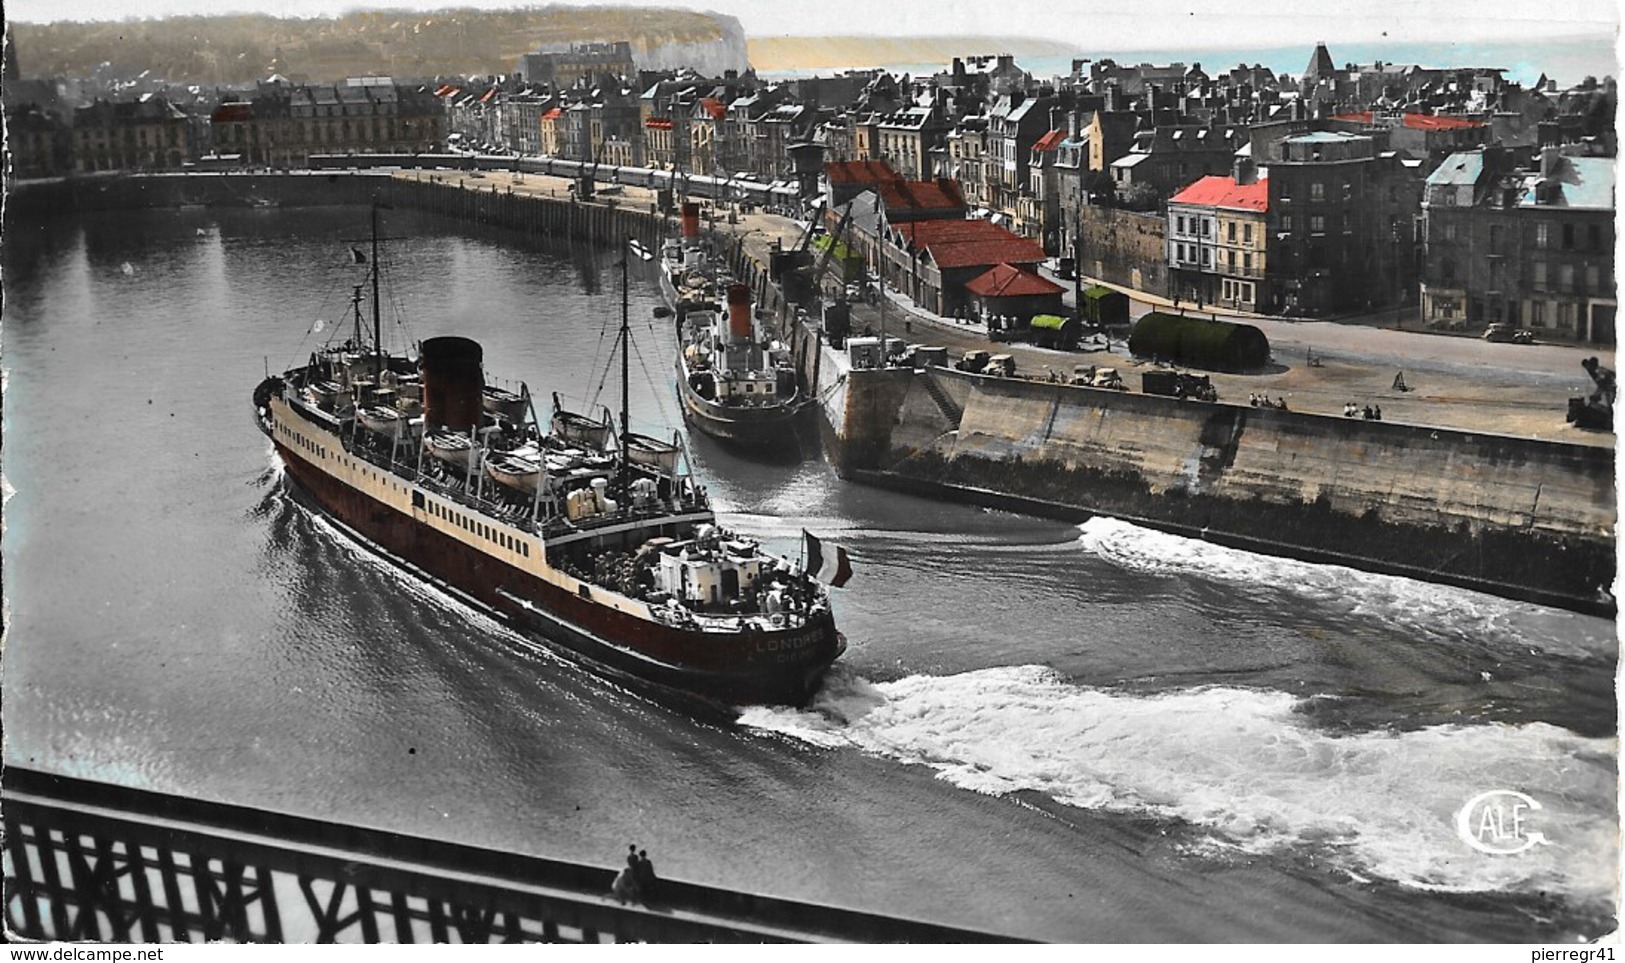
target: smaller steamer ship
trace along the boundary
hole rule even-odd
[[[697,205],[684,203],[681,238],[667,243],[662,250],[662,278],[674,306],[678,336],[677,382],[684,413],[690,424],[711,436],[753,450],[778,452],[798,445],[795,420],[806,407],[788,347],[771,340],[755,321],[749,288],[720,275],[716,260],[699,236]]]
[[[373,241],[373,350],[363,351],[355,338],[259,384],[253,397],[260,427],[272,439],[290,480],[316,507],[377,551],[418,574],[613,673],[729,705],[806,702],[845,643],[835,628],[825,585],[806,570],[719,524],[703,488],[693,480],[679,436],[666,442],[627,431],[627,320],[624,304],[620,333],[622,396],[621,426],[555,406],[544,427],[528,388],[498,389],[486,383],[481,345],[456,335],[424,340],[415,359],[382,351],[378,336],[377,249]]]

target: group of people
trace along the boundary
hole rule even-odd
[[[1282,410],[1287,410],[1288,406],[1284,398],[1271,399],[1266,393],[1250,393],[1250,406],[1257,408],[1270,408]]]
[[[1359,417],[1365,420],[1382,420],[1381,406],[1366,405],[1360,406],[1353,402],[1348,402],[1345,406],[1343,414],[1347,417]]]
[[[612,882],[612,893],[619,902],[637,901],[648,902],[655,893],[657,881],[652,863],[645,850],[640,850],[636,844],[630,844],[625,866],[618,873]]]

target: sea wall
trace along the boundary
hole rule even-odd
[[[1612,602],[1600,592],[1614,580],[1616,503],[1612,449],[1384,422],[1373,422],[968,374],[940,367],[920,371],[848,371],[835,404],[825,406],[834,463],[846,478],[1073,520],[1101,513],[1245,548],[1423,578],[1586,611],[1612,612]]]

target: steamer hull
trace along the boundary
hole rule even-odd
[[[386,559],[497,614],[526,633],[621,675],[729,706],[753,704],[803,705],[816,691],[826,670],[845,648],[828,609],[781,628],[745,628],[735,631],[707,631],[672,623],[648,605],[565,575],[547,564],[543,543],[534,535],[492,519],[477,522],[512,540],[526,537],[534,547],[529,557],[506,550],[500,540],[488,548],[459,524],[445,525],[445,516],[470,515],[470,510],[434,491],[386,475],[344,453],[338,436],[301,417],[301,412],[279,398],[271,401],[262,423],[283,462],[287,478],[307,502]],[[675,537],[697,519],[677,515],[666,526],[654,525],[644,535]]]

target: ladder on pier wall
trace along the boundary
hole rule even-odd
[[[963,419],[963,409],[951,398],[929,370],[922,370],[918,376],[926,391],[952,425],[957,428]]]

